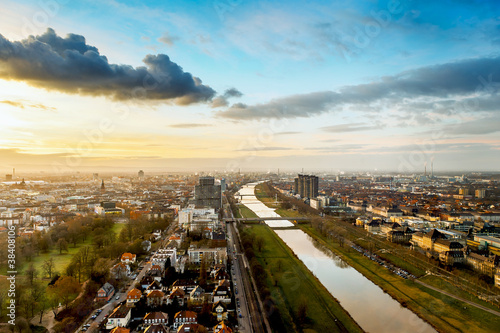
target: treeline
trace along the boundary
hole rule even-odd
[[[267,197],[272,198],[277,198],[280,203],[280,208],[286,210],[292,209],[296,209],[300,214],[307,215],[318,215],[319,211],[315,209],[301,200],[296,198],[287,196],[283,194],[279,191],[274,188],[270,182],[267,182],[257,185],[256,189],[262,190]],[[258,193],[257,195],[258,199],[259,197]]]

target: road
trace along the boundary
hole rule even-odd
[[[110,314],[115,307],[121,302],[126,301],[126,297],[129,291],[134,288],[135,284],[140,281],[152,264],[148,262],[149,263],[145,263],[144,268],[142,269],[134,280],[130,280],[130,285],[125,292],[122,293],[116,292],[108,303],[100,308],[103,311],[93,320],[89,317],[84,323],[77,331],[81,331],[82,327],[86,324],[90,324],[88,332],[98,332],[98,327],[108,314]],[[144,262],[139,262],[140,267]],[[96,311],[93,311],[92,314],[96,314]],[[116,296],[120,296],[117,301]]]
[[[229,253],[233,261],[234,272],[232,274],[233,280],[238,287],[238,294],[235,296],[240,299],[240,306],[242,317],[240,319],[238,315],[239,329],[242,332],[249,332],[264,333],[267,331],[263,323],[268,321],[263,316],[261,311],[262,307],[257,304],[258,297],[252,287],[249,275],[245,267],[245,262],[248,267],[248,264],[241,248],[237,231],[234,226],[234,223],[230,223],[227,228]],[[226,217],[233,218],[233,215],[228,203],[223,210]]]

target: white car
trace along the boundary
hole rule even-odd
[[[118,295],[114,298],[117,300],[121,299],[120,298],[120,295]]]

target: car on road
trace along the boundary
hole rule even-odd
[[[242,314],[240,312],[239,314],[239,318],[242,318]]]
[[[84,327],[80,330],[83,331],[87,331],[87,329],[88,328]]]
[[[95,314],[90,317],[91,319],[95,319],[97,316],[97,314]]]
[[[117,295],[115,298],[115,300],[119,300],[120,299],[120,295]]]

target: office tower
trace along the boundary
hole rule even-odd
[[[144,178],[144,172],[145,171],[141,170],[138,172],[138,176],[140,180],[143,180]]]
[[[311,175],[305,175],[299,174],[297,178],[295,178],[295,185],[294,192],[299,195],[303,198],[316,198],[318,195],[318,186],[319,180],[317,176]]]
[[[226,182],[225,178],[222,178],[221,181],[221,191],[224,192],[226,191]]]
[[[199,184],[195,186],[194,197],[194,201],[196,206],[201,206],[210,207],[218,209],[221,207],[221,185],[215,185],[215,181],[214,177],[199,177]]]

